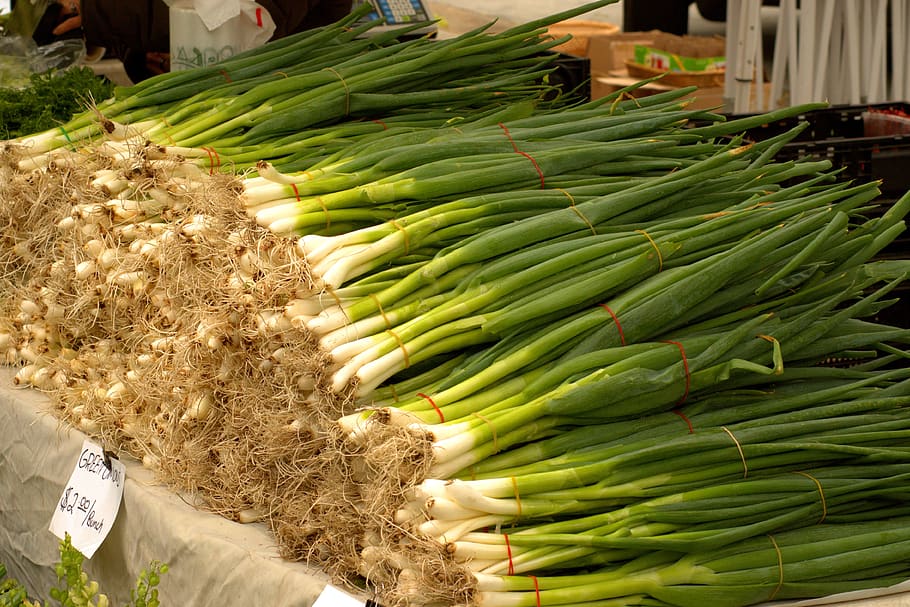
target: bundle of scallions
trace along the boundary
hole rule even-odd
[[[24,138],[4,148],[3,223],[4,304],[0,342],[8,362],[22,365],[15,379],[59,397],[59,414],[113,446],[131,450],[177,487],[204,492],[212,507],[240,520],[267,519],[290,558],[311,560],[340,575],[356,570],[388,605],[739,605],[886,586],[907,579],[910,373],[904,349],[910,330],[874,321],[910,273],[910,261],[876,258],[903,231],[910,193],[884,208],[877,183],[851,183],[828,161],[778,161],[777,151],[801,132],[804,124],[757,144],[740,136],[750,128],[819,108],[813,104],[735,120],[687,106],[688,88],[635,99],[624,92],[589,103],[549,94],[546,26],[608,3],[600,1],[496,34],[481,29],[450,40],[407,39],[408,28],[375,34],[358,12],[336,24],[285,39],[211,67],[166,75],[123,90],[53,131]]]

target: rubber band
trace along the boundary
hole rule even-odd
[[[515,153],[520,152],[508,128],[501,122],[497,124],[503,131],[505,135],[511,144]]]
[[[683,367],[685,375],[685,381],[684,392],[681,398],[675,405],[678,406],[684,403],[687,399],[690,390],[691,376],[687,357],[683,346],[680,342],[667,340],[663,342],[676,346],[679,350],[682,358]]]
[[[545,177],[537,161],[529,154],[520,150],[512,137],[510,132],[506,126],[502,123],[498,123],[498,124],[505,134],[507,138],[512,145],[514,151],[530,160],[533,166],[537,172],[541,183],[541,189],[545,189]]]
[[[681,418],[686,424],[688,428],[688,434],[694,434],[694,429],[693,425],[691,421],[683,412],[678,409],[675,409],[671,411]]]
[[[782,553],[779,546],[772,534],[767,534],[776,552],[778,561],[779,575],[778,583],[767,600],[772,601],[781,589],[784,583],[784,570]]]
[[[503,534],[505,545],[507,550],[508,564],[508,570],[507,574],[511,576],[515,574],[512,550],[508,534]]]
[[[331,67],[325,67],[323,69],[331,72],[337,76],[341,82],[345,91],[345,110],[344,115],[346,116],[350,114],[350,90],[345,80],[342,76],[338,71]]]
[[[747,478],[748,474],[748,468],[744,452],[741,445],[732,432],[726,427],[722,425],[722,429],[730,436],[736,446],[742,461],[744,471],[743,478]]]
[[[177,143],[172,137],[169,132],[166,131],[166,136],[169,142],[172,146],[177,147]],[[161,119],[163,123],[169,129],[173,128],[166,118],[167,117],[162,117]]]
[[[292,188],[295,195],[296,201],[301,201],[301,199],[296,183],[291,182],[293,183],[290,184]]]
[[[401,232],[404,240],[404,253],[405,255],[409,254],[410,246],[409,240],[409,236],[406,230],[393,219],[387,221],[394,227]]]
[[[591,230],[596,237],[597,232],[594,226],[582,212],[577,208],[575,200],[571,193],[564,189],[560,188],[554,188],[558,191],[564,194],[570,201],[570,207],[579,217]]]
[[[219,70],[219,72],[224,78],[228,83],[232,83],[233,81],[230,76],[226,70],[222,68],[222,69]]]
[[[417,393],[417,396],[426,399],[431,405],[438,415],[442,424],[446,421],[444,415],[442,411],[430,396],[424,393]],[[407,354],[405,350],[405,354],[407,358]],[[404,348],[402,344],[402,349]]]
[[[613,320],[618,330],[619,335],[620,339],[621,345],[625,346],[626,342],[623,330],[621,325],[617,316],[608,305],[601,303],[600,306],[609,313]]]
[[[520,519],[522,515],[522,507],[520,495],[518,487],[517,477],[512,476],[511,479],[514,494],[516,502],[517,511],[516,516],[516,520]]]
[[[398,403],[400,400],[399,396],[394,386],[394,384],[390,384],[388,385],[389,391],[390,391],[394,402]]]
[[[283,71],[277,71],[274,73],[284,76],[285,78],[289,78],[289,75],[287,74]]]
[[[319,202],[324,214],[325,218],[325,227],[327,231],[331,226],[331,216],[329,211],[322,196],[316,196],[316,200]]]
[[[404,361],[406,369],[410,366],[409,356],[404,344],[400,338],[395,332],[390,329],[387,329],[386,332],[390,334],[395,340],[402,351],[404,356]]]
[[[379,313],[382,317],[386,325],[387,329],[391,329],[393,326],[388,318],[385,313],[381,303],[375,293],[370,293],[369,295],[376,305]]]
[[[388,126],[387,125],[384,121],[377,119],[372,119],[371,121],[378,124],[383,127],[383,130],[388,130]]]
[[[255,13],[256,17],[257,27],[262,28],[263,26],[262,12],[262,8],[261,7],[257,7]]]
[[[801,475],[813,481],[817,488],[820,498],[822,509],[822,515],[820,519],[816,524],[822,524],[826,518],[827,513],[826,500],[822,485],[818,479],[808,473],[800,471],[795,471],[792,473]]]
[[[540,167],[535,159],[531,155],[527,153],[522,151],[518,151],[519,154],[529,159],[537,172],[540,179],[541,189],[545,189],[545,177]]]
[[[220,170],[221,162],[220,157],[215,149],[207,146],[203,146],[202,149],[208,154],[210,162],[210,175],[214,175],[216,167]]]
[[[473,411],[472,415],[483,421],[491,430],[494,453],[499,453],[498,438],[496,428],[488,418],[481,414]]]
[[[538,580],[536,576],[530,575],[529,577],[532,579],[534,586],[536,598],[536,603],[537,607],[541,607],[541,601],[539,584]]]
[[[656,243],[650,235],[644,230],[640,229],[636,229],[635,232],[644,235],[647,239],[656,252],[659,264],[658,272],[662,271],[663,267],[663,260],[662,255],[660,249]]]

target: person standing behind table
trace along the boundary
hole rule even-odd
[[[122,61],[129,77],[134,83],[169,70],[169,7],[163,0],[56,0],[62,6],[60,22],[52,32],[58,37],[81,27],[87,46],[103,47]],[[352,0],[257,0],[272,18],[276,26],[273,39],[332,23],[349,14],[352,8]]]

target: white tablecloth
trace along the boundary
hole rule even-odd
[[[170,569],[161,579],[159,589],[162,606],[311,606],[327,584],[327,576],[300,563],[287,562],[279,557],[274,539],[262,524],[242,525],[194,508],[172,491],[154,483],[151,473],[134,460],[126,461],[127,477],[121,509],[108,537],[84,568],[116,606],[126,604],[138,573],[154,559],[168,564]],[[10,573],[45,602],[47,591],[58,582],[52,566],[59,561],[58,540],[48,529],[51,517],[80,452],[85,435],[64,427],[46,411],[47,397],[33,390],[13,388],[9,369],[0,369],[0,526],[0,561],[6,565]]]

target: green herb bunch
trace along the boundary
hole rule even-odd
[[[102,101],[112,96],[114,84],[108,80],[98,76],[89,67],[76,66],[63,70],[54,70],[30,75],[27,86],[19,88],[0,88],[0,139],[11,139],[27,134],[49,129],[66,122],[75,114],[85,110],[94,101]]]

